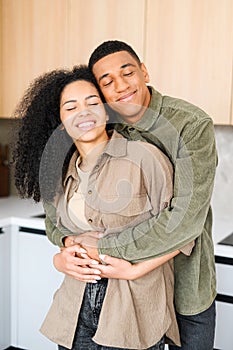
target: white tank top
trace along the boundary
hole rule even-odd
[[[79,177],[80,181],[78,189],[71,198],[68,203],[68,213],[70,218],[75,225],[84,230],[89,231],[93,230],[93,229],[86,219],[85,214],[85,198],[87,191],[89,177],[91,172],[85,172],[80,169],[78,165],[78,159],[76,163],[76,167]]]

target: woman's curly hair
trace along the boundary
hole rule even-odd
[[[99,92],[102,99],[104,99],[93,76],[88,67],[84,65],[76,66],[71,70],[58,69],[44,74],[34,80],[27,90],[16,108],[13,116],[19,120],[19,127],[16,131],[16,135],[13,146],[12,155],[14,170],[15,185],[21,198],[32,198],[38,203],[41,199],[51,201],[61,188],[62,180],[67,168],[71,156],[75,149],[72,140],[61,125],[60,114],[60,99],[61,93],[65,86],[73,81],[82,80],[88,81],[95,85]]]

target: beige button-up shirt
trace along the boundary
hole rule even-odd
[[[171,164],[166,156],[157,148],[149,144],[139,141],[128,141],[115,131],[112,137],[90,174],[85,205],[85,215],[94,230],[102,231],[106,236],[123,230],[156,215],[164,208],[168,206],[172,195],[172,181],[173,173]],[[180,342],[173,302],[173,290],[174,284],[173,261],[169,261],[146,275],[133,281],[109,279],[106,293],[101,312],[97,331],[93,339],[96,343],[106,346],[139,349],[144,349],[150,347],[159,341],[164,334],[174,343],[179,346]],[[61,345],[71,349],[86,284],[65,275],[63,283],[54,296],[53,302],[40,331],[51,340]],[[64,183],[65,192],[57,197],[53,206],[45,204],[46,213],[62,232],[64,226],[74,234],[83,232],[72,223],[68,215],[68,202],[79,185],[79,179],[75,167],[78,154],[76,152],[71,160]],[[192,244],[181,251],[187,255],[191,254]],[[124,244],[128,245],[128,239],[126,235]],[[143,238],[150,240],[149,236]]]

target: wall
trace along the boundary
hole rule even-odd
[[[233,170],[233,126],[215,126],[216,138],[219,160],[216,176],[213,198],[215,204],[219,205],[224,206],[225,210],[226,216],[232,215],[233,211]],[[17,121],[9,119],[0,119],[0,143],[5,144],[9,142],[9,138],[11,138],[11,131]],[[11,179],[10,194],[17,194],[14,186],[12,177],[14,177],[11,170]]]

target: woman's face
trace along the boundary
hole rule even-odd
[[[105,109],[98,92],[94,85],[92,83],[82,80],[78,80],[66,85],[62,92],[60,102],[60,118],[67,132],[74,141],[79,142],[101,142],[106,139],[106,123],[107,117]]]

